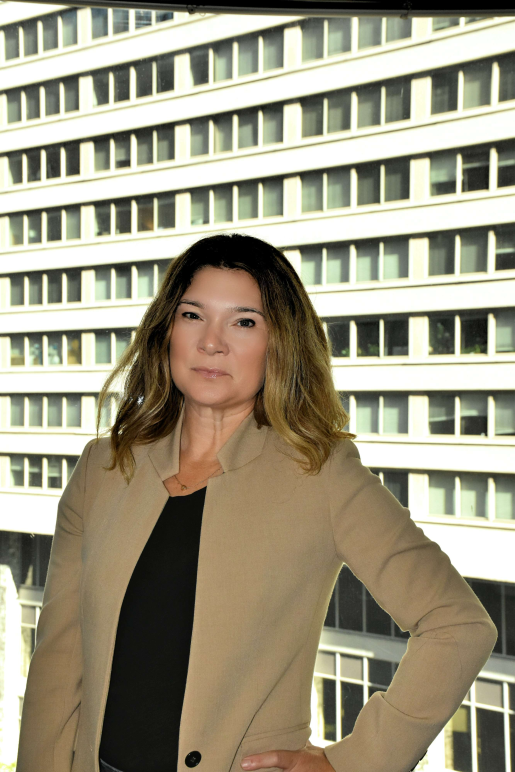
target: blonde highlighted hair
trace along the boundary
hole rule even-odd
[[[118,380],[123,384],[115,420],[110,430],[111,459],[108,471],[118,466],[128,484],[136,468],[131,446],[151,443],[169,434],[175,428],[185,398],[171,378],[169,359],[169,341],[177,306],[197,271],[207,266],[228,270],[245,270],[254,278],[260,289],[265,317],[269,333],[264,383],[255,397],[254,414],[257,424],[272,426],[286,443],[306,458],[307,462],[299,465],[307,473],[318,474],[337,442],[357,436],[342,429],[350,419],[333,384],[330,346],[321,322],[298,275],[284,254],[266,241],[239,232],[203,237],[171,261],[156,295],[148,307],[135,333],[135,337],[107,378],[99,394],[96,428],[99,440],[102,408],[113,391],[113,383]]]

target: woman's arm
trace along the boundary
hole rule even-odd
[[[461,704],[470,687],[490,656],[498,636],[498,631],[483,605],[437,543],[431,541],[410,517],[410,513],[360,460],[359,452],[352,441],[345,440],[331,458],[329,480],[330,511],[336,552],[363,583],[377,602],[395,621],[402,631],[410,631],[407,649],[387,691],[374,693],[359,713],[352,733],[340,741],[325,747],[325,755],[337,772],[406,772],[412,769]]]
[[[55,533],[53,538],[41,612],[36,633],[36,647],[31,659],[23,705],[16,772],[67,772],[71,769],[74,743],[80,712],[82,673],[82,658],[79,599],[82,563],[81,554],[83,526],[83,509],[86,486],[86,472],[93,439],[85,447],[59,501]]]

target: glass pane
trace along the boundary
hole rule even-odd
[[[33,150],[26,153],[27,161],[27,181],[30,182],[39,181],[41,178],[41,153],[39,149]]]
[[[10,277],[10,306],[20,305],[24,305],[24,279],[23,275],[18,274]]]
[[[257,146],[258,142],[258,112],[254,110],[251,112],[238,114],[238,148],[240,149],[253,146]]]
[[[172,228],[175,228],[175,194],[166,194],[157,196],[157,230]]]
[[[115,266],[115,293],[116,299],[126,299],[131,297],[131,266]]]
[[[41,212],[31,213],[28,216],[28,239],[29,243],[41,243]]]
[[[476,708],[477,726],[478,760],[478,772],[505,772],[506,768],[505,752],[504,719],[503,713],[481,708]]]
[[[302,137],[307,137],[311,136],[322,135],[323,131],[323,98],[307,99],[302,104]]]
[[[156,24],[164,22],[173,19],[173,12],[165,11],[156,11],[155,14],[155,20]]]
[[[174,125],[162,126],[157,129],[157,159],[158,161],[174,160]]]
[[[434,114],[457,110],[458,84],[458,70],[454,71],[448,71],[441,73],[436,73],[432,75],[431,113]]]
[[[515,56],[512,54],[505,57],[500,57],[499,62],[500,79],[499,88],[499,102],[515,99]]]
[[[71,176],[80,174],[80,147],[79,143],[74,143],[65,146],[66,168],[66,176]]]
[[[48,333],[48,365],[62,365],[63,363],[62,337],[61,333]]]
[[[111,364],[111,333],[107,332],[97,332],[95,335],[95,364]]]
[[[36,274],[29,274],[29,305],[42,304],[42,276],[41,272]]]
[[[372,321],[370,322],[357,322],[357,356],[379,356],[379,321]]]
[[[81,235],[80,220],[80,210],[79,207],[65,209],[66,217],[66,240],[76,239],[80,239]]]
[[[48,456],[48,488],[54,489],[58,489],[62,488],[62,459],[58,456]]]
[[[321,211],[323,206],[323,177],[322,173],[316,172],[301,175],[302,193],[302,212]]]
[[[95,271],[95,301],[102,301],[111,299],[111,269],[108,267],[104,268],[97,268]]]
[[[152,24],[152,10],[140,10],[136,9],[135,14],[135,28],[137,29],[153,25]]]
[[[65,460],[66,460],[67,478],[67,482],[69,481],[78,460],[78,457],[66,457]]]
[[[22,172],[23,168],[22,160],[23,162],[23,157],[21,153],[13,154],[9,156],[9,185],[19,184],[23,182],[23,176]]]
[[[407,158],[406,160],[392,161],[385,163],[385,183],[384,198],[385,202],[399,200],[404,200],[409,198],[409,180],[410,162]]]
[[[71,78],[64,81],[64,98],[65,104],[64,108],[66,112],[76,111],[79,110],[79,91],[78,78]]]
[[[470,108],[477,107],[491,103],[491,79],[492,63],[487,61],[472,65],[469,65],[464,68],[464,99],[463,104],[464,108]]]
[[[142,62],[135,65],[136,77],[136,97],[139,98],[151,95],[152,93],[152,61],[147,62]]]
[[[128,9],[121,9],[115,8],[112,10],[113,16],[113,34],[120,34],[129,31],[129,13]]]
[[[61,12],[62,22],[63,46],[65,47],[77,44],[77,12],[76,8]]]
[[[455,238],[454,234],[440,234],[429,237],[429,275],[455,274]]]
[[[46,84],[44,88],[45,96],[45,116],[59,114],[60,110],[60,95],[59,82],[53,82],[49,84]]]
[[[459,17],[433,17],[433,21],[432,26],[433,32],[442,29],[444,29],[455,26],[459,26]]]
[[[23,395],[11,395],[10,400],[10,427],[20,426],[24,426],[24,405],[25,399]]]
[[[214,189],[214,222],[232,222],[233,218],[232,203],[233,194],[232,191],[232,186],[221,186]]]
[[[45,15],[42,20],[43,30],[43,51],[54,49],[58,47],[57,15]]]
[[[29,487],[42,487],[42,456],[29,456],[28,459],[29,474],[28,475],[28,483]]]
[[[411,92],[411,84],[409,80],[404,80],[389,84],[385,88],[385,97],[386,101],[385,108],[385,123],[405,120],[409,120],[410,116]]]
[[[360,433],[378,433],[379,402],[379,398],[376,396],[361,395],[356,395],[356,431]]]
[[[24,55],[27,56],[33,55],[38,53],[37,19],[32,19],[32,20],[24,22],[23,27],[24,49]]]
[[[123,168],[130,167],[130,136],[120,136],[115,139],[114,144],[114,162],[115,168]]]
[[[323,57],[323,40],[324,20],[317,18],[310,18],[303,21],[302,26],[302,62],[319,59]]]
[[[258,37],[249,37],[241,38],[238,42],[238,76],[242,76],[258,72]]]
[[[131,339],[131,335],[130,330],[125,330],[123,331],[116,332],[115,337],[116,360],[118,360],[130,343]]]
[[[43,347],[42,342],[42,335],[34,334],[28,335],[29,343],[29,355],[28,362],[29,366],[35,366],[42,365],[42,351]]]
[[[93,106],[100,106],[109,102],[109,72],[99,72],[94,74],[92,79],[93,85]],[[95,9],[99,11],[103,9]]]
[[[114,86],[114,102],[126,101],[130,99],[130,69],[127,65],[113,68]]]
[[[40,90],[39,85],[25,88],[26,104],[26,114],[27,120],[40,119]]]
[[[384,325],[384,356],[407,356],[409,352],[409,324],[407,319],[400,319],[398,320],[385,320]]]
[[[137,218],[137,228],[138,232],[145,231],[150,231],[154,230],[154,213],[153,198],[143,198],[138,200],[137,205],[137,209],[138,213]]]
[[[43,398],[39,395],[29,395],[28,401],[29,427],[42,427],[43,423]]]
[[[497,475],[495,478],[495,515],[496,519],[504,519],[515,520],[515,475]],[[514,701],[511,706],[513,710],[515,706],[515,688],[512,695]]]
[[[137,135],[137,165],[143,165],[153,163],[153,133],[151,129],[147,131],[139,132]]]
[[[82,363],[81,352],[81,332],[69,332],[67,335],[67,365],[79,365]]]
[[[470,706],[461,705],[454,715],[444,728],[445,768],[462,772],[472,772],[472,746],[470,716]]]
[[[15,25],[11,27],[4,27],[5,51],[5,59],[8,60],[20,57],[19,36],[19,25]]]
[[[351,91],[337,92],[328,96],[328,117],[327,134],[350,129],[351,113]]]
[[[321,247],[306,247],[301,250],[301,276],[302,280],[305,285],[313,285],[322,283],[322,263],[323,259]]]
[[[217,46],[214,50],[214,81],[217,82],[232,78],[232,66],[233,50],[232,41],[228,41]]]
[[[91,8],[92,37],[94,39],[108,35],[108,8]]]
[[[208,51],[205,49],[190,51],[190,75],[191,85],[196,86],[206,84],[209,82],[209,68]]]
[[[358,40],[358,49],[362,49],[370,47],[381,45],[381,33],[382,21],[381,17],[359,17]]]
[[[209,191],[205,190],[199,191],[191,191],[191,225],[207,224],[209,221]]]
[[[454,317],[442,317],[438,318],[429,318],[429,354],[455,354],[455,326]]]
[[[471,318],[461,317],[461,354],[487,354],[487,318],[485,314],[485,317]]]
[[[258,218],[258,184],[254,182],[249,182],[247,183],[240,183],[238,187],[238,219],[240,220]]]
[[[157,57],[157,93],[168,92],[174,89],[174,54],[170,54],[166,56]]]
[[[350,326],[348,321],[337,319],[327,320],[327,333],[331,348],[331,353],[332,357],[348,357],[350,352]]]
[[[328,55],[338,54],[339,53],[351,51],[351,18],[328,18]]]
[[[386,22],[386,42],[389,42],[400,39],[411,38],[412,34],[412,19],[405,19],[393,17],[387,17]]]
[[[429,434],[440,434],[451,435],[455,434],[455,399],[453,395],[433,394],[429,396]]]
[[[67,395],[66,402],[66,425],[69,427],[81,427],[81,399],[80,395]]]
[[[487,398],[486,394],[480,393],[477,394],[471,393],[461,395],[460,404],[460,434],[465,435],[487,436]]]
[[[95,207],[95,236],[110,235],[111,231],[111,227],[110,223],[111,217],[110,213],[111,209],[110,204],[97,204]]]
[[[453,473],[441,472],[431,472],[429,475],[429,514],[442,515],[455,515],[455,479]]]
[[[9,226],[10,242],[9,242],[11,246],[19,245],[23,244],[23,215],[10,215],[9,218]]]
[[[376,125],[380,125],[381,103],[381,86],[372,86],[364,87],[358,91],[358,120],[357,122],[358,128]]]
[[[409,271],[409,240],[405,238],[403,239],[392,239],[384,242],[383,273],[383,279],[390,279],[407,278]]]
[[[15,90],[7,92],[7,121],[10,123],[21,121],[21,94],[20,90]],[[27,119],[30,119],[28,102],[27,98]],[[25,93],[27,97],[28,88]]]
[[[327,172],[327,209],[331,209],[350,206],[350,169],[346,168],[337,168]]]
[[[19,335],[14,334],[10,336],[10,362],[11,366],[24,366],[25,362],[24,349],[24,335]]]
[[[436,154],[431,157],[430,166],[431,196],[441,195],[451,193],[456,193],[456,154],[453,152]]]
[[[515,435],[515,392],[510,393],[495,395],[495,434],[500,435],[511,436]]]
[[[380,168],[378,164],[358,167],[357,171],[358,181],[358,205],[364,205],[380,203]]]
[[[358,715],[363,707],[364,702],[363,693],[363,688],[361,684],[349,683],[341,680],[340,684],[341,700],[341,736],[344,737],[352,732]]]
[[[196,156],[206,154],[208,153],[209,124],[207,119],[201,119],[203,120],[193,121],[190,124],[190,140],[191,146],[190,150],[191,156]]]
[[[390,395],[384,395],[383,414],[383,433],[388,434],[408,434],[408,397],[404,395]]]
[[[62,240],[62,214],[60,210],[47,211],[47,241],[49,242]]]
[[[461,234],[460,240],[461,244],[460,269],[460,273],[486,272],[487,268],[487,262],[488,234],[486,230],[471,230]]]
[[[60,271],[51,271],[47,273],[48,297],[48,303],[62,303],[62,275]]]
[[[24,485],[24,460],[23,456],[19,455],[10,455],[10,477],[11,479],[10,483],[12,487],[18,487]]]
[[[96,172],[108,170],[110,169],[110,139],[104,139],[94,141],[94,167]]]
[[[61,177],[61,147],[46,147],[46,173],[47,179],[51,179],[54,177]]]
[[[283,108],[282,105],[278,107],[274,106],[263,109],[263,145],[270,144],[279,142],[283,142]]]
[[[489,151],[480,151],[473,150],[462,152],[462,192],[478,190],[486,190],[489,186]]]
[[[282,215],[283,213],[283,180],[270,179],[263,182],[263,217]]]
[[[515,185],[515,144],[509,143],[498,148],[498,173],[497,186],[500,187]]]
[[[515,227],[500,227],[496,229],[496,243],[495,270],[507,270],[515,267]]]
[[[263,70],[266,71],[283,67],[283,58],[284,36],[283,27],[275,30],[269,30],[263,33]]]
[[[379,246],[378,242],[364,242],[356,246],[356,281],[369,281],[378,279],[379,261]]]
[[[117,201],[115,205],[115,234],[126,233],[131,233],[131,201]],[[147,228],[138,228],[141,230],[145,230]]]
[[[67,302],[81,302],[81,274],[80,270],[70,270],[66,272],[67,284]]]
[[[153,296],[154,271],[154,267],[152,263],[147,264],[142,264],[138,265],[138,298],[148,298]]]
[[[326,283],[340,283],[349,281],[349,249],[348,245],[335,246],[327,247],[326,254],[326,259],[327,263],[326,268]]]
[[[228,115],[217,118],[213,121],[214,125],[214,153],[232,151],[232,123],[233,125],[232,115]]]
[[[479,517],[488,517],[488,501],[487,480],[486,476],[462,473],[461,476],[461,516],[466,518]]]

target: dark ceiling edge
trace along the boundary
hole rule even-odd
[[[395,3],[382,3],[375,0],[354,0],[350,2],[339,2],[339,0],[323,0],[319,2],[285,2],[269,7],[238,5],[206,5],[180,4],[156,1],[152,2],[125,0],[92,0],[92,2],[69,2],[65,0],[57,3],[62,6],[85,7],[113,7],[152,10],[169,10],[193,14],[239,14],[283,16],[287,15],[312,17],[317,16],[329,17],[356,16],[428,17],[439,16],[483,16],[488,17],[515,16],[515,8],[481,8],[455,5],[451,11],[447,3],[444,8],[432,5],[416,3],[416,9],[413,2]],[[17,0],[17,2],[25,2],[56,5],[55,0]]]

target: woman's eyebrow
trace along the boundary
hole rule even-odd
[[[246,313],[251,312],[256,313],[260,315],[264,318],[264,313],[257,309],[249,307],[236,306],[234,307],[226,307],[226,310],[232,312],[244,312]],[[193,300],[184,299],[178,304],[184,303],[189,304],[203,309],[206,307],[201,302]]]

